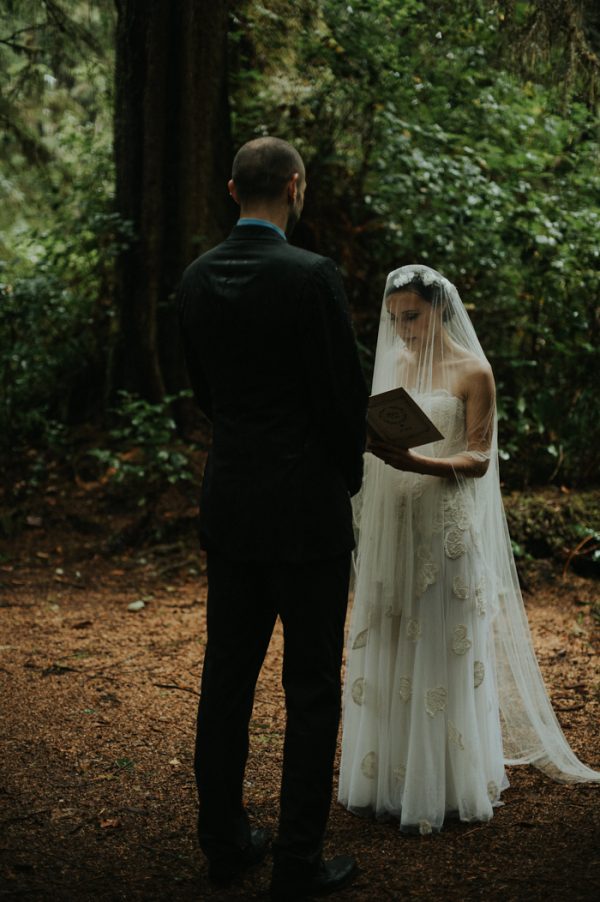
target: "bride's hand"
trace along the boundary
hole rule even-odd
[[[387,464],[397,469],[410,472],[420,472],[420,457],[409,449],[405,449],[380,442],[373,441],[369,446],[369,451],[381,459]]]

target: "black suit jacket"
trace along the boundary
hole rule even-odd
[[[354,545],[350,498],[361,487],[367,395],[340,277],[332,260],[291,246],[275,230],[259,225],[236,226],[227,240],[193,262],[184,273],[178,301],[187,366],[197,402],[213,425],[213,440],[204,475],[200,509],[200,530],[202,545],[238,560],[297,561],[327,558],[350,550]]]

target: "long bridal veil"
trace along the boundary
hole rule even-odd
[[[451,749],[466,747],[466,739],[456,726],[456,718],[467,718],[464,710],[450,717],[450,694],[463,678],[449,673],[476,650],[478,622],[487,623],[479,641],[489,643],[485,666],[495,672],[485,677],[495,690],[487,699],[487,711],[496,696],[499,709],[504,764],[532,764],[557,780],[567,782],[600,781],[600,774],[583,764],[570,748],[552,708],[535,655],[514,562],[500,491],[495,403],[472,403],[470,419],[461,433],[465,417],[456,385],[478,386],[478,376],[488,364],[472,324],[455,286],[439,273],[427,266],[411,265],[394,270],[388,277],[380,318],[372,391],[373,395],[403,385],[432,418],[446,440],[417,450],[431,457],[461,456],[482,462],[481,476],[463,476],[458,469],[452,480],[398,471],[368,454],[363,488],[355,500],[355,516],[359,535],[356,556],[355,606],[350,635],[349,677],[346,684],[340,800],[350,808],[371,807],[392,810],[408,808],[406,794],[389,803],[380,803],[383,794],[352,793],[362,777],[376,779],[384,746],[394,744],[391,728],[396,708],[415,694],[416,677],[403,675],[402,667],[379,652],[401,638],[415,648],[434,606],[426,607],[443,569],[445,581],[441,591],[453,596],[454,605],[471,605],[473,619],[450,620],[447,607],[441,607],[439,630],[447,631],[447,682],[423,683],[424,721],[428,725],[443,708],[447,719],[445,737]],[[400,307],[393,302],[402,291],[409,292],[416,286],[433,311],[416,339],[411,336],[411,305]],[[378,631],[378,658],[371,663],[368,677],[358,654],[367,651],[370,632]],[[480,687],[484,678],[484,658],[470,660],[470,686]],[[379,730],[378,752],[361,743],[361,734]],[[408,785],[407,761],[388,761],[388,770],[398,772]],[[380,685],[395,683],[387,697]],[[369,691],[377,694],[369,715]],[[497,769],[487,779],[494,788]],[[477,721],[477,709],[473,706],[473,723]],[[382,644],[384,627],[389,638]]]

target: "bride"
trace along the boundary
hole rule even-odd
[[[532,763],[558,781],[600,781],[600,775],[582,764],[569,747],[552,710],[534,653],[515,569],[500,493],[497,459],[497,429],[493,375],[455,286],[434,269],[410,264],[388,275],[381,315],[373,381],[373,394],[404,385],[438,428],[444,439],[414,451],[384,445],[374,435],[366,458],[364,485],[354,504],[359,535],[345,692],[339,799],[351,812],[399,817],[401,829],[428,833],[439,830],[447,816],[467,821],[488,821],[507,783],[505,764]]]

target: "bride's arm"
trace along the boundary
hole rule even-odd
[[[466,391],[465,406],[467,447],[465,451],[450,457],[442,458],[428,457],[410,449],[404,449],[377,442],[370,442],[368,450],[385,461],[389,465],[401,470],[446,478],[457,474],[474,478],[484,476],[488,468],[493,431],[495,400],[495,388],[491,368],[479,366],[474,372],[470,373],[465,385]]]

